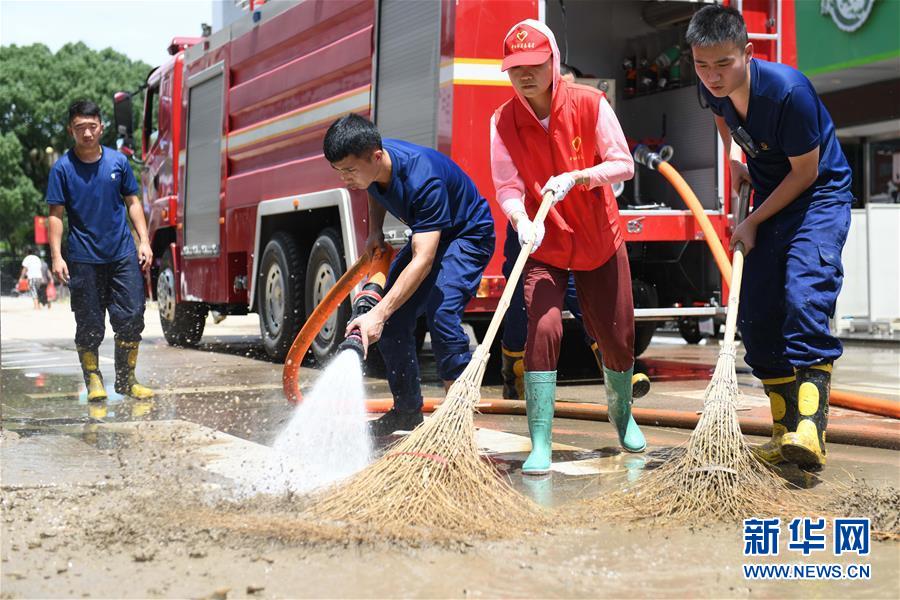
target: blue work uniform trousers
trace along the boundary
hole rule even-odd
[[[520,279],[510,300],[510,304],[504,319],[502,337],[502,346],[510,351],[517,352],[524,351],[526,345],[528,320],[524,295],[524,277]],[[518,239],[518,235],[510,223],[507,223],[506,238],[504,246],[504,262],[502,266],[502,274],[508,279],[521,249]],[[564,300],[564,308],[570,312],[582,328],[585,341],[589,346],[593,341],[583,328],[582,314],[579,306],[573,273],[570,273]]]
[[[381,337],[377,345],[384,359],[389,385],[394,397],[395,407],[403,411],[421,410],[422,405],[421,382],[416,352],[415,331],[417,319],[425,314],[439,376],[444,380],[456,380],[470,361],[469,340],[462,326],[462,318],[465,308],[477,291],[481,277],[494,251],[494,236],[491,230],[480,239],[458,238],[440,244],[434,260],[432,269],[413,294],[385,323]],[[409,263],[412,257],[411,244],[407,244],[396,256],[390,268],[386,289],[390,290],[400,273]]]
[[[144,325],[145,296],[143,279],[136,254],[112,263],[98,264],[69,262],[71,306],[76,322],[75,342],[78,347],[96,349],[104,339],[106,315],[107,311],[117,340],[131,342],[140,341]]]
[[[746,353],[745,360],[757,378],[766,379],[792,376],[795,369],[834,361],[842,355],[842,344],[831,333],[829,321],[833,316],[843,277],[841,252],[849,231],[850,219],[850,202],[825,199],[794,208],[790,205],[758,226],[755,246],[746,257],[740,297],[739,326]]]

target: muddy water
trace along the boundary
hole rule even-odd
[[[130,436],[110,425],[76,440],[77,425],[48,445],[44,436],[3,435],[2,544],[2,597],[210,597],[217,593],[231,597],[763,597],[891,597],[898,587],[899,544],[874,542],[870,559],[873,576],[871,582],[801,583],[747,582],[742,575],[742,532],[738,526],[657,529],[602,522],[587,528],[560,527],[526,539],[411,548],[382,545],[310,544],[298,538],[271,532],[233,531],[202,517],[210,507],[249,517],[290,510],[296,501],[285,497],[216,508],[210,490],[222,489],[222,476],[208,471],[210,456],[203,448],[223,448],[223,438],[214,432],[197,436],[193,427],[168,427],[148,422]],[[608,480],[620,481],[628,472],[619,456],[601,453],[597,461],[611,460],[608,474],[587,478],[553,476],[541,482],[516,482],[527,493],[547,505],[564,506],[574,498],[594,495]],[[61,470],[83,474],[68,480],[42,478]],[[10,459],[33,462],[27,479]],[[780,562],[799,562],[783,546]],[[819,562],[850,562],[830,557]]]

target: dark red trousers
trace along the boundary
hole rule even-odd
[[[574,271],[576,289],[586,331],[597,342],[603,356],[604,366],[619,372],[632,368],[634,361],[634,313],[630,269],[626,247],[623,242],[614,256],[601,266],[591,271]],[[530,259],[524,268],[524,289],[528,320],[528,332],[525,353],[525,367],[527,371],[552,371],[557,369],[562,333],[562,308],[568,281],[568,271]]]

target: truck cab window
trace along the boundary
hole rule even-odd
[[[159,125],[159,88],[158,84],[147,89],[146,106],[144,115],[143,132],[143,143],[145,150],[150,150],[156,143],[158,137]]]

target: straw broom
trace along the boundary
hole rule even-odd
[[[741,398],[735,367],[736,346],[735,337],[743,263],[743,244],[738,244],[733,260],[724,339],[713,376],[705,392],[702,416],[689,439],[685,452],[641,478],[630,488],[594,503],[608,515],[633,519],[664,517],[675,521],[705,519],[728,521],[747,517],[790,513],[790,506],[799,506],[795,490],[767,466],[753,455],[741,432],[736,408]]]
[[[462,540],[473,537],[500,538],[538,529],[550,523],[548,513],[512,488],[487,461],[480,457],[476,443],[473,414],[480,399],[480,389],[491,346],[534,243],[533,239],[522,247],[485,336],[465,370],[449,389],[446,398],[432,416],[360,473],[315,497],[306,512],[309,517],[321,522],[339,523],[352,529],[356,539],[447,540]],[[553,203],[553,194],[549,192],[544,196],[534,222],[542,223]]]

